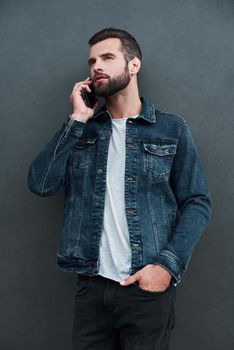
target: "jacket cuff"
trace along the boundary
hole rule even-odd
[[[169,271],[172,275],[174,280],[175,280],[176,284],[180,283],[185,271],[181,262],[174,254],[167,250],[163,250],[157,257],[154,263],[160,265]]]
[[[87,124],[82,122],[71,118],[71,116],[70,115],[64,123],[65,131],[67,133],[68,133],[73,136],[80,137],[83,132],[85,125]]]

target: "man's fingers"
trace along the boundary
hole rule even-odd
[[[138,273],[135,273],[135,274],[127,278],[120,282],[120,283],[122,286],[126,286],[138,280]]]
[[[79,82],[74,85],[72,93],[73,92],[74,92],[78,90],[79,91],[85,88],[88,89],[86,88],[90,89],[89,85],[87,84],[91,84],[91,81],[81,81],[83,82]]]
[[[83,81],[78,82],[74,85],[76,86],[77,85],[84,84],[88,84],[92,83],[92,80],[89,78],[88,78]]]

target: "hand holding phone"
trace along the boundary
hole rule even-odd
[[[97,96],[95,92],[93,84],[90,84],[89,86],[91,90],[91,92],[89,92],[85,89],[82,90],[81,95],[85,103],[88,107],[93,108],[95,104],[97,101]]]
[[[85,122],[87,122],[88,119],[92,117],[94,113],[96,108],[99,106],[100,102],[96,95],[92,84],[92,80],[88,77],[83,81],[76,83],[70,96],[70,100],[73,105],[74,113],[71,115],[72,119],[73,119]]]

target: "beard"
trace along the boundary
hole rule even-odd
[[[119,91],[127,87],[131,79],[131,77],[129,73],[127,64],[126,63],[124,71],[119,75],[116,77],[112,78],[108,78],[107,83],[105,84],[98,85],[94,87],[97,96],[104,97],[108,97],[113,95]]]

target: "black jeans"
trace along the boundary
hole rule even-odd
[[[121,286],[118,282],[99,276],[90,277],[78,274],[77,287],[75,297],[75,306],[72,336],[73,350],[169,350],[170,333],[174,326],[174,320],[175,316],[174,307],[176,287],[171,283],[169,287],[163,292],[155,292],[144,290],[136,283],[126,286]]]

